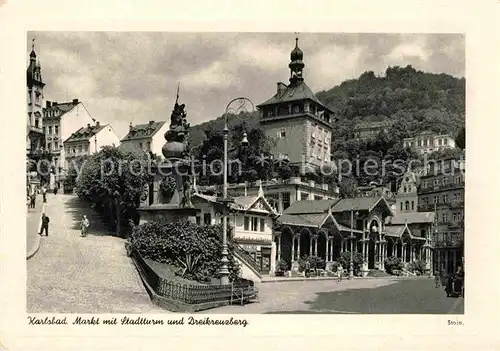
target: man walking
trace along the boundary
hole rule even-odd
[[[49,224],[50,220],[48,216],[44,215],[46,214],[44,212],[42,215],[42,222],[41,229],[39,235],[43,236],[43,232],[45,231],[45,236],[48,236],[48,232]]]
[[[47,190],[46,187],[43,187],[42,192],[43,198],[43,202],[46,203]]]
[[[88,233],[88,229],[90,225],[90,223],[86,215],[83,215],[83,217],[81,223],[81,235],[82,237],[86,237]]]
[[[337,267],[337,282],[340,283],[342,279],[343,268],[341,264],[339,263]]]

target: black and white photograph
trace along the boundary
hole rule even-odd
[[[26,313],[141,313],[141,318],[150,313],[230,314],[237,323],[239,314],[464,314],[466,256],[465,243],[466,37],[464,33],[237,32],[26,31],[26,254],[27,258]]]

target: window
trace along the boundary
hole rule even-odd
[[[57,150],[59,149],[59,146],[57,141],[55,141],[54,144],[54,149]]]
[[[244,230],[247,231],[249,230],[250,226],[250,218],[246,216],[244,218]]]
[[[403,202],[401,202],[400,205],[400,210],[403,211]]]
[[[43,134],[46,134],[46,128],[44,125],[43,130]]]
[[[304,192],[301,192],[301,200],[308,200],[309,196],[309,194]]]
[[[279,136],[281,137],[279,138],[285,138],[286,136],[286,128],[281,128]]]
[[[147,142],[147,146],[146,144],[147,150],[151,150],[151,142]]]
[[[445,213],[442,213],[442,222],[445,223],[448,221],[448,215],[445,211]]]
[[[293,108],[293,112],[296,114],[300,113],[300,107],[299,105],[295,105]]]
[[[438,139],[438,145],[441,146],[442,144],[442,139]]]
[[[429,198],[428,197],[424,197],[426,198],[423,198],[423,201],[427,206]]]
[[[439,199],[438,196],[434,196],[434,204],[438,204],[439,203]]]
[[[47,143],[47,149],[50,150],[52,149],[52,144],[51,143]]]
[[[260,232],[264,232],[265,230],[265,219],[261,218],[260,221]]]
[[[411,201],[411,209],[413,212],[414,208],[414,201]]]
[[[83,149],[84,147],[84,152],[88,152],[88,145],[84,145],[84,146]]]
[[[448,184],[447,183],[447,178],[443,178],[442,183],[444,185]]]
[[[459,220],[459,213],[453,213],[453,222],[458,222]]]
[[[209,213],[205,213],[204,216],[204,224],[206,225],[210,225],[211,223],[211,214]]]
[[[405,203],[405,210],[408,211],[409,211],[409,203],[407,200]]]
[[[196,216],[196,224],[199,225],[201,224],[201,217],[200,216]]]
[[[460,180],[460,176],[456,176],[458,177],[455,177],[455,183],[458,184],[459,184],[461,179]]]
[[[427,181],[424,181],[423,184],[423,188],[427,188],[428,186],[428,185]]]
[[[316,137],[317,124],[313,124],[312,127],[312,129],[311,138],[315,139]]]
[[[142,150],[143,146],[142,142],[139,143],[139,144],[139,145]]]
[[[74,146],[72,149],[72,153],[75,154],[76,154],[76,149]]]
[[[456,201],[460,201],[461,197],[461,194],[459,193],[455,193],[454,196],[454,200]]]
[[[443,196],[443,203],[447,203],[448,201],[448,195],[446,194],[444,195]]]
[[[290,205],[290,194],[289,192],[286,192],[282,193],[282,196],[283,210],[287,209]]]
[[[252,229],[250,230],[254,231],[258,231],[258,218],[256,217],[252,217],[252,222],[251,220],[252,225]]]
[[[407,188],[408,187],[404,186],[403,191],[405,194],[407,192]]]
[[[52,135],[52,126],[48,126],[48,135]]]
[[[82,145],[79,145],[78,148],[78,153],[81,154],[82,152]]]
[[[54,134],[57,135],[59,134],[59,130],[57,129],[59,129],[57,125],[55,126],[54,127]]]
[[[448,145],[448,139],[445,138],[444,141],[444,145]]]

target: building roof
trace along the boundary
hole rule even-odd
[[[382,121],[363,121],[356,124],[354,128],[355,130],[360,129],[380,128],[387,127],[391,125],[393,123],[389,120],[384,120]]]
[[[127,134],[121,141],[134,140],[140,139],[149,138],[155,135],[162,127],[167,121],[160,121],[156,122],[151,120],[148,124],[139,124],[134,126],[130,126],[129,132]]]
[[[391,217],[387,217],[385,221],[387,225],[399,225],[407,223],[411,224],[412,223],[433,223],[435,219],[435,212],[400,212]]]
[[[276,94],[271,98],[263,103],[259,104],[258,107],[259,107],[287,102],[302,100],[311,100],[324,108],[329,111],[333,112],[325,106],[316,96],[307,85],[304,81],[297,84],[293,84],[287,85],[280,83],[287,87],[281,92]]]
[[[351,231],[351,229],[351,228],[344,225],[338,223],[333,214],[329,210],[327,213],[309,214],[283,214],[278,218],[278,222],[282,225],[286,225],[318,228],[322,228],[329,218],[333,223],[335,227],[338,231],[345,231],[343,232]],[[358,233],[362,233],[363,232],[354,228],[352,231]]]
[[[355,210],[353,211],[360,210],[366,210],[371,211],[381,200],[385,203],[390,212],[390,206],[385,198],[381,197],[358,197],[356,198],[348,198],[342,199],[335,203],[335,204],[332,208],[332,212],[341,212]]]
[[[259,194],[255,196],[241,196],[233,198],[233,202],[229,203],[229,207],[234,210],[271,213],[273,216],[278,214],[268,202],[262,194]],[[213,195],[207,195],[196,192],[192,195],[209,202],[215,203],[222,204],[220,197]],[[254,204],[259,201],[263,201],[267,209],[260,209],[254,208]]]
[[[327,200],[308,200],[296,201],[291,204],[288,208],[283,211],[283,214],[309,214],[324,213],[328,211],[332,205],[339,201],[338,199],[329,199]]]
[[[63,142],[65,143],[84,141],[87,141],[96,134],[100,132],[102,130],[109,125],[92,125],[94,126],[89,126],[80,128],[76,132],[72,133],[70,137]]]
[[[50,106],[50,107],[46,106],[48,107],[43,108],[44,117],[50,117],[53,115],[49,112],[59,112],[54,115],[57,117],[59,117],[70,111],[77,106],[80,102],[76,99],[73,101],[69,102],[59,103],[55,102],[56,104],[55,106],[53,101]]]

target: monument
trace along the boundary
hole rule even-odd
[[[191,199],[193,193],[192,168],[192,160],[190,156],[189,133],[189,125],[184,104],[179,104],[179,90],[177,90],[177,96],[171,116],[170,128],[164,135],[166,142],[162,149],[165,159],[159,162],[150,160],[150,171],[154,179],[145,187],[138,210],[140,215],[140,224],[159,218],[165,218],[172,221],[195,221],[198,209],[194,208]]]

